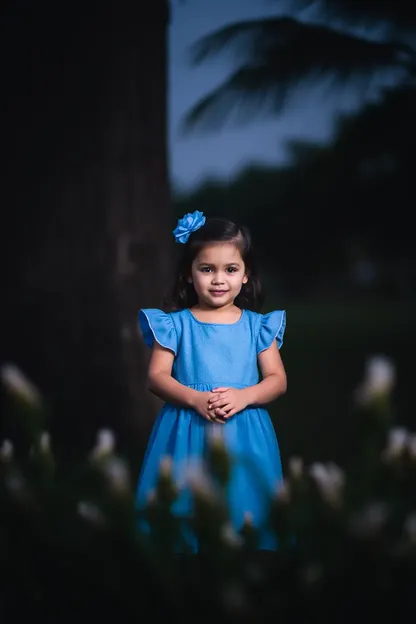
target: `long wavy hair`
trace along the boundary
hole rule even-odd
[[[205,224],[199,229],[191,234],[186,244],[178,244],[179,254],[176,270],[176,275],[171,293],[162,303],[166,311],[175,311],[192,307],[197,304],[198,298],[193,285],[188,281],[191,274],[192,263],[202,248],[211,243],[234,243],[239,250],[244,263],[248,280],[247,284],[243,284],[241,291],[234,302],[240,308],[259,312],[264,302],[263,288],[260,280],[252,242],[249,230],[245,227],[223,218],[207,218]]]

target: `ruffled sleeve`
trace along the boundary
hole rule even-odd
[[[145,344],[152,349],[155,340],[161,346],[172,351],[176,356],[178,344],[176,330],[170,315],[158,309],[141,309],[138,316],[139,320],[139,326],[141,330]]]
[[[272,345],[274,339],[276,339],[279,350],[283,343],[283,339],[286,326],[286,311],[282,310],[277,310],[261,316],[261,321],[260,328],[257,340],[257,355]]]

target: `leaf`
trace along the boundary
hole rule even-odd
[[[336,18],[346,25],[374,27],[385,25],[392,32],[410,33],[416,31],[416,14],[413,3],[406,0],[393,0],[380,2],[380,0],[294,0],[292,7],[301,9],[314,7],[318,9],[319,15],[326,19]]]
[[[241,123],[263,114],[277,114],[281,112],[294,89],[308,82],[317,84],[321,80],[326,79],[336,86],[344,86],[351,81],[366,83],[378,71],[400,67],[407,72],[414,70],[416,55],[413,49],[403,44],[391,42],[378,42],[322,26],[308,24],[286,17],[240,22],[227,26],[203,38],[195,44],[192,50],[192,60],[197,65],[229,48],[240,62],[240,66],[218,87],[194,105],[183,119],[182,130],[186,133],[196,129],[207,130],[218,129],[231,120]]]

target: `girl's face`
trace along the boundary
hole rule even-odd
[[[233,305],[235,299],[241,291],[242,285],[248,282],[244,263],[239,250],[234,243],[212,243],[203,248],[192,263],[190,280],[193,284],[200,305],[210,308],[220,308]]]

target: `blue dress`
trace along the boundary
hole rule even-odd
[[[283,478],[279,448],[272,422],[266,408],[249,406],[228,420],[224,425],[211,423],[203,418],[194,410],[165,403],[155,423],[149,440],[137,486],[137,503],[139,508],[147,503],[149,493],[154,490],[159,471],[161,458],[167,455],[172,458],[174,478],[181,483],[183,472],[191,461],[206,456],[207,437],[214,427],[221,428],[227,448],[234,462],[228,490],[228,501],[232,524],[237,531],[242,527],[246,512],[250,513],[254,525],[261,528],[267,517],[268,502]],[[145,343],[151,348],[155,340],[162,346],[173,352],[175,356],[172,373],[173,377],[183,384],[201,391],[208,391],[221,386],[241,388],[259,383],[258,354],[269,347],[276,338],[279,349],[282,345],[286,322],[286,312],[281,310],[263,314],[243,310],[239,320],[232,324],[209,323],[200,321],[187,309],[167,314],[158,309],[142,309],[139,313],[139,322]],[[191,513],[190,495],[184,491],[175,503],[174,512],[185,516]],[[274,549],[274,539],[265,531],[259,548]],[[198,550],[196,543],[190,547]]]

